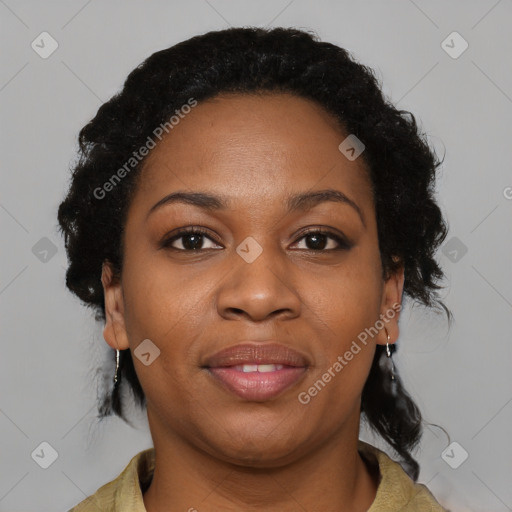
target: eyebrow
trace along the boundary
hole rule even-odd
[[[360,218],[364,226],[366,225],[363,213],[359,206],[354,201],[338,190],[332,189],[318,190],[320,191],[307,192],[288,196],[286,203],[288,213],[300,210],[306,211],[324,202],[334,202],[348,205],[354,209]],[[225,210],[229,208],[230,201],[227,197],[209,194],[202,192],[185,192],[179,191],[168,194],[151,207],[147,215],[147,217],[156,210],[165,205],[175,203],[180,203],[189,204],[198,207],[207,211],[212,211]]]

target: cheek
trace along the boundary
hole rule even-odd
[[[194,359],[191,348],[201,341],[200,336],[204,329],[203,325],[207,304],[208,279],[199,279],[177,267],[162,263],[160,258],[152,260],[148,258],[138,257],[132,253],[131,259],[126,258],[123,273],[123,294],[125,302],[125,324],[136,373],[149,401],[158,394],[164,400],[172,399],[172,404],[187,396],[194,384],[192,377],[199,370],[193,366]],[[137,347],[148,338],[160,352],[151,364],[147,366],[137,358]]]
[[[380,261],[366,255],[361,251],[352,255],[344,265],[327,269],[325,275],[321,276],[317,275],[309,279],[308,287],[305,292],[304,299],[308,301],[308,305],[322,322],[327,332],[339,339],[341,343],[357,338],[358,334],[375,323],[379,316],[382,297],[383,285],[380,266]]]
[[[207,284],[179,268],[163,263],[159,257],[153,262],[149,259],[133,258],[126,261],[123,271],[123,288],[125,299],[125,324],[137,376],[144,391],[149,406],[160,415],[169,409],[169,404],[183,412],[193,408],[192,396],[197,395],[195,377],[200,370],[193,364],[195,360],[191,351],[195,340],[199,341],[202,328],[200,324],[205,316]],[[146,366],[137,356],[135,351],[141,342],[147,338],[161,351],[151,364]],[[180,422],[180,418],[174,418],[173,421]]]
[[[316,382],[320,379],[329,390],[325,392],[322,383],[318,383],[317,388],[321,388],[323,396],[318,402],[336,401],[340,397],[345,397],[345,404],[349,405],[361,392],[369,372],[375,351],[375,343],[369,333],[379,318],[382,288],[382,280],[380,266],[380,260],[360,254],[354,254],[351,263],[339,268],[335,271],[331,268],[325,279],[310,279],[309,286],[308,307],[311,311],[310,321],[315,323],[317,334],[317,343],[321,344],[321,349],[316,351],[316,364],[311,376],[311,381]]]
[[[168,345],[171,341],[174,346],[181,337],[179,333],[186,328],[193,334],[195,326],[204,315],[206,294],[209,287],[208,277],[203,274],[198,280],[197,273],[169,263],[162,257],[141,256],[126,260],[123,272],[123,288],[125,300],[125,317],[128,335],[131,342],[136,343],[138,339],[150,338],[158,345]]]

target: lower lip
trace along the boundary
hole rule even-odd
[[[219,367],[215,368],[209,368],[209,372],[220,381],[227,389],[245,400],[254,401],[265,401],[276,397],[288,388],[299,381],[306,371],[306,367],[288,367],[270,372],[244,372],[236,370],[231,367]]]

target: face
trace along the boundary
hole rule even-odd
[[[293,461],[326,442],[355,431],[359,422],[360,396],[372,362],[376,343],[387,343],[382,317],[392,343],[398,337],[397,316],[389,313],[393,305],[400,302],[404,274],[396,274],[384,281],[378,245],[377,228],[371,185],[362,157],[350,161],[337,148],[347,135],[315,102],[285,94],[223,95],[196,105],[149,154],[127,215],[124,244],[124,265],[119,283],[112,280],[108,265],[103,270],[107,318],[103,336],[113,348],[131,349],[138,378],[147,397],[148,416],[155,446],[162,438],[184,441],[221,460],[255,466],[275,466]],[[145,346],[142,361],[133,353],[145,339]],[[378,335],[361,335],[377,324]]]

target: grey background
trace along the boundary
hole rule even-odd
[[[141,1],[28,1],[0,0],[2,64],[0,72],[1,160],[0,218],[2,239],[2,263],[0,269],[1,342],[0,375],[0,511],[64,511],[118,475],[135,453],[152,445],[144,415],[137,416],[135,429],[114,418],[99,424],[95,418],[97,371],[108,349],[90,311],[68,292],[63,282],[66,259],[62,241],[56,230],[56,209],[67,189],[70,163],[75,155],[77,131],[94,115],[99,106],[119,89],[128,73],[151,53],[205,31],[244,25],[293,26],[315,30],[321,38],[349,49],[364,63],[374,68],[384,83],[384,92],[401,108],[414,112],[444,162],[438,188],[440,204],[450,223],[450,234],[438,257],[449,278],[442,294],[456,318],[450,330],[442,318],[416,308],[404,311],[400,348],[394,358],[408,387],[428,421],[447,429],[450,441],[438,427],[427,427],[417,457],[422,467],[420,476],[444,506],[456,512],[473,511],[499,512],[512,510],[512,382],[511,375],[512,249],[512,182],[510,147],[512,112],[512,39],[510,35],[512,4],[511,0],[467,1],[305,1],[192,0],[187,2]],[[30,46],[43,30],[49,32],[60,46],[49,58],[43,59]],[[440,454],[454,440],[470,454],[466,461],[454,470]],[[59,455],[49,469],[42,469],[30,455],[45,440]],[[453,59],[440,44],[455,30],[469,43],[467,51]],[[448,449],[451,461],[460,460],[462,451]],[[461,42],[446,42],[459,51]],[[373,440],[365,431],[362,438]]]

